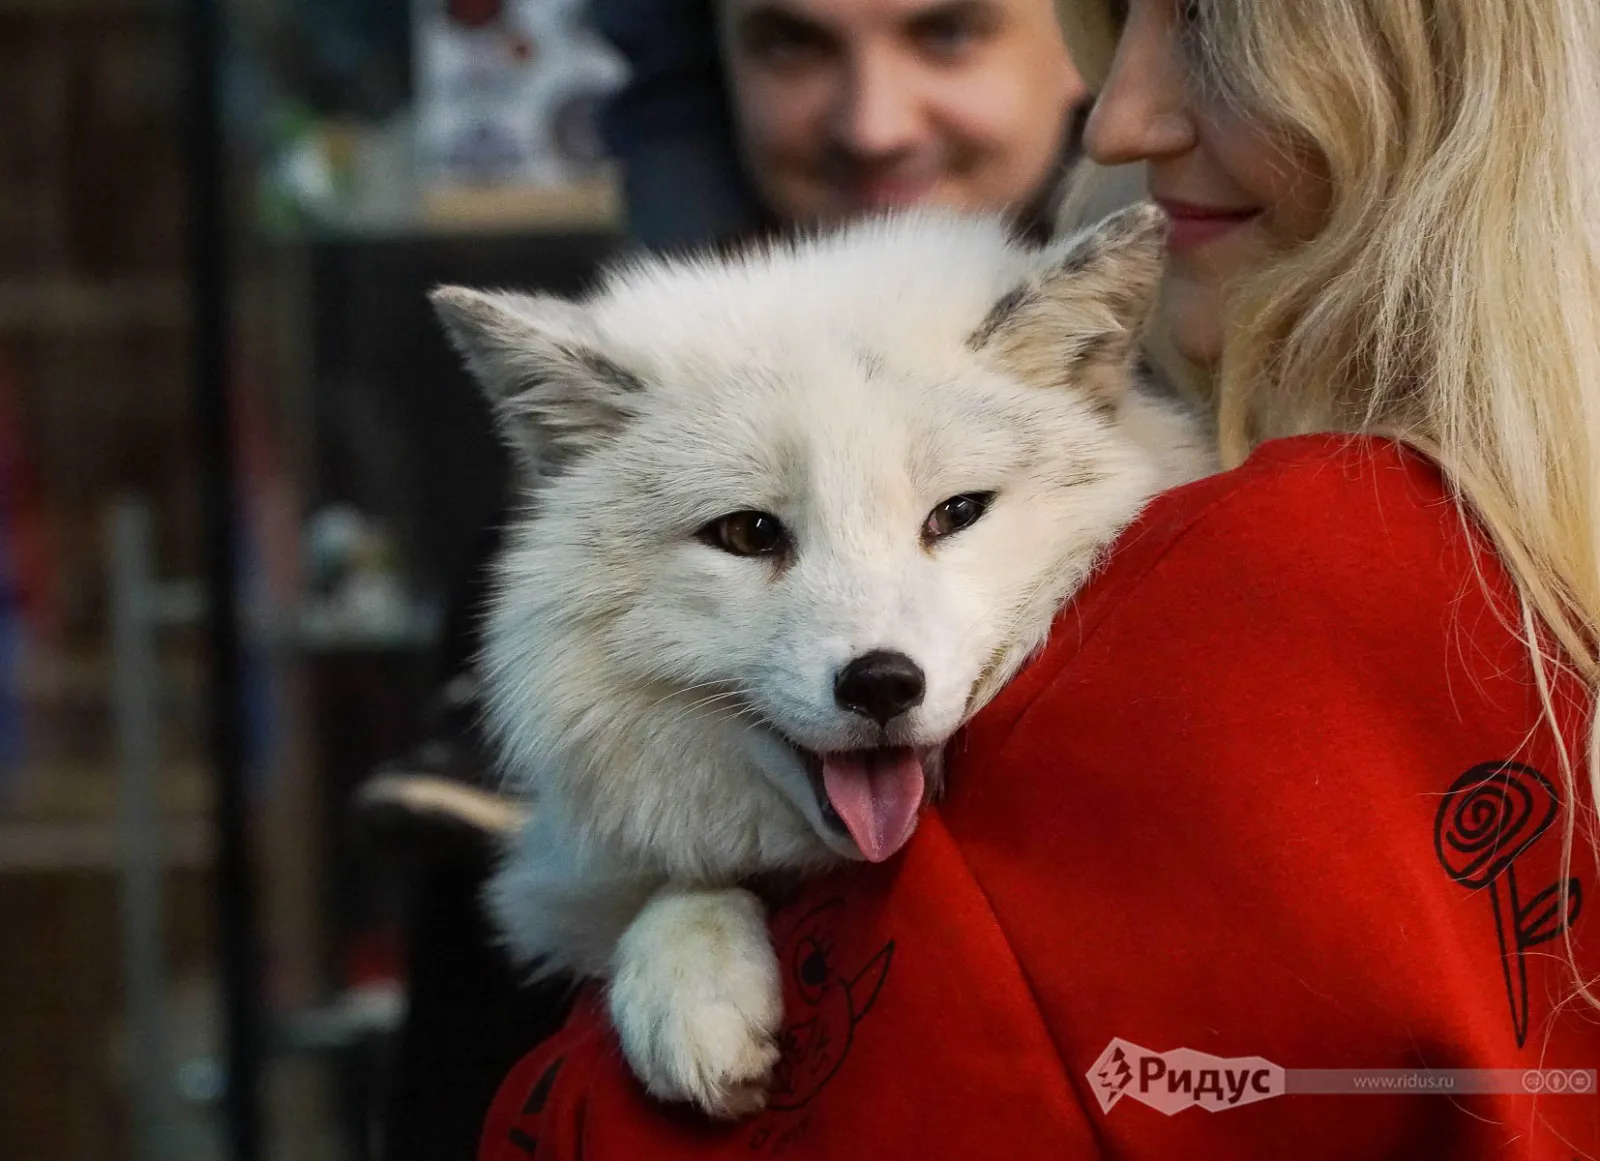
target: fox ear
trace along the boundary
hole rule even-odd
[[[1090,228],[1048,246],[1040,253],[1033,275],[1002,297],[967,341],[970,348],[987,354],[1022,381],[1043,386],[1073,385],[1087,388],[1103,403],[1114,403],[1131,381],[1129,373],[1139,339],[1155,307],[1169,222],[1157,206],[1144,203],[1116,213]]]
[[[641,379],[601,352],[584,307],[554,297],[482,292],[458,287],[440,287],[429,297],[451,340],[486,393],[505,437],[528,459],[537,475],[553,476],[600,444],[633,415],[644,386]]]

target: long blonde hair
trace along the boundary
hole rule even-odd
[[[1546,718],[1558,738],[1571,717],[1556,702],[1554,672],[1570,668],[1593,698],[1600,681],[1600,0],[1197,0],[1189,49],[1196,83],[1324,160],[1331,179],[1332,211],[1321,235],[1231,292],[1223,359],[1209,379],[1224,459],[1236,464],[1262,439],[1313,431],[1372,432],[1402,439],[1437,460],[1463,506],[1490,536],[1520,593],[1522,624]],[[1092,89],[1108,74],[1119,29],[1107,0],[1060,0],[1068,41]],[[1600,722],[1591,718],[1583,762],[1565,757],[1566,859],[1571,860],[1577,819],[1600,802]],[[1578,981],[1584,996],[1600,1004],[1591,983]]]

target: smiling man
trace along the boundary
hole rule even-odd
[[[1049,0],[598,0],[592,11],[601,30],[628,58],[633,77],[605,114],[607,140],[625,165],[632,230],[646,244],[673,245],[791,222],[831,221],[894,206],[926,202],[965,209],[1012,211],[1025,226],[1043,223],[1074,145],[1086,91],[1067,53]]]
[[[1047,0],[719,0],[718,24],[739,144],[746,171],[766,205],[782,219],[801,221],[836,219],[924,201],[971,210],[1009,209],[1025,214],[1045,201],[1058,176],[1073,112],[1086,95]]]

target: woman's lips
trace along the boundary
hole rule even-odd
[[[1157,198],[1157,202],[1168,215],[1172,224],[1168,245],[1172,252],[1181,253],[1200,247],[1252,220],[1259,215],[1260,209],[1211,206]]]

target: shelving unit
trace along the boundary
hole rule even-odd
[[[178,132],[178,11],[174,0],[0,0],[0,456],[5,506],[0,522],[8,571],[27,549],[22,651],[7,650],[0,679],[23,732],[0,770],[0,922],[15,935],[0,972],[0,1156],[118,1158],[135,1156],[129,1114],[124,991],[129,982],[118,920],[128,906],[120,875],[127,849],[118,821],[111,628],[104,550],[105,501],[114,492],[130,488],[151,496],[166,512],[160,553],[177,570],[196,566],[195,471],[187,383],[188,318],[181,238],[183,180]],[[161,806],[154,842],[162,857],[160,898],[170,922],[158,935],[175,979],[204,971],[211,918],[205,905],[213,856],[207,776],[189,702],[198,682],[192,649],[180,646],[163,658]]]
[[[213,896],[229,855],[215,840],[215,783],[204,734],[201,457],[196,441],[194,301],[185,254],[183,11],[178,0],[0,0],[0,472],[21,471],[21,489],[1,483],[0,537],[33,530],[40,590],[27,592],[26,649],[13,666],[0,651],[0,679],[15,696],[24,728],[21,753],[0,771],[0,923],[29,934],[29,948],[0,967],[0,1157],[144,1158],[182,1117],[183,1160],[218,1155],[217,1112],[172,1103],[185,1052],[217,1053],[219,931]],[[612,246],[622,213],[612,176],[548,190],[469,188],[415,195],[404,214],[347,212],[269,232],[249,216],[262,165],[239,134],[235,258],[233,364],[247,571],[268,591],[242,642],[271,703],[266,755],[250,773],[248,822],[259,860],[262,996],[271,1048],[324,1052],[395,1017],[390,1009],[352,1004],[340,972],[354,863],[339,810],[367,761],[419,730],[428,656],[439,632],[439,598],[460,566],[476,520],[488,516],[495,441],[477,411],[482,406],[429,318],[422,291],[443,279],[576,290]],[[392,521],[418,601],[391,624],[370,631],[329,620],[300,577],[302,520],[320,503],[362,502]],[[266,1155],[308,1161],[360,1161],[347,1130],[340,1146],[337,1069],[285,1055],[265,1076]],[[119,645],[107,519],[115,499],[134,495],[149,507],[149,577],[163,584],[165,628],[130,680]],[[126,729],[118,738],[118,676],[141,689],[148,794],[128,798]],[[228,0],[245,57],[268,3]],[[195,1046],[179,1035],[187,1011],[196,1030]]]
[[[180,280],[136,277],[96,281],[62,278],[34,283],[0,284],[0,334],[82,336],[86,333],[134,329],[181,329],[186,323],[185,290]]]
[[[33,819],[25,816],[0,820],[0,875],[76,872],[113,872],[120,863],[120,846],[114,822],[98,816],[74,820]],[[209,815],[197,814],[191,816],[169,815],[160,837],[168,867],[202,871],[210,865],[212,854]]]
[[[462,234],[596,232],[616,231],[621,229],[622,213],[619,187],[614,177],[571,186],[536,189],[525,188],[440,191],[423,197],[420,223],[425,229]]]

